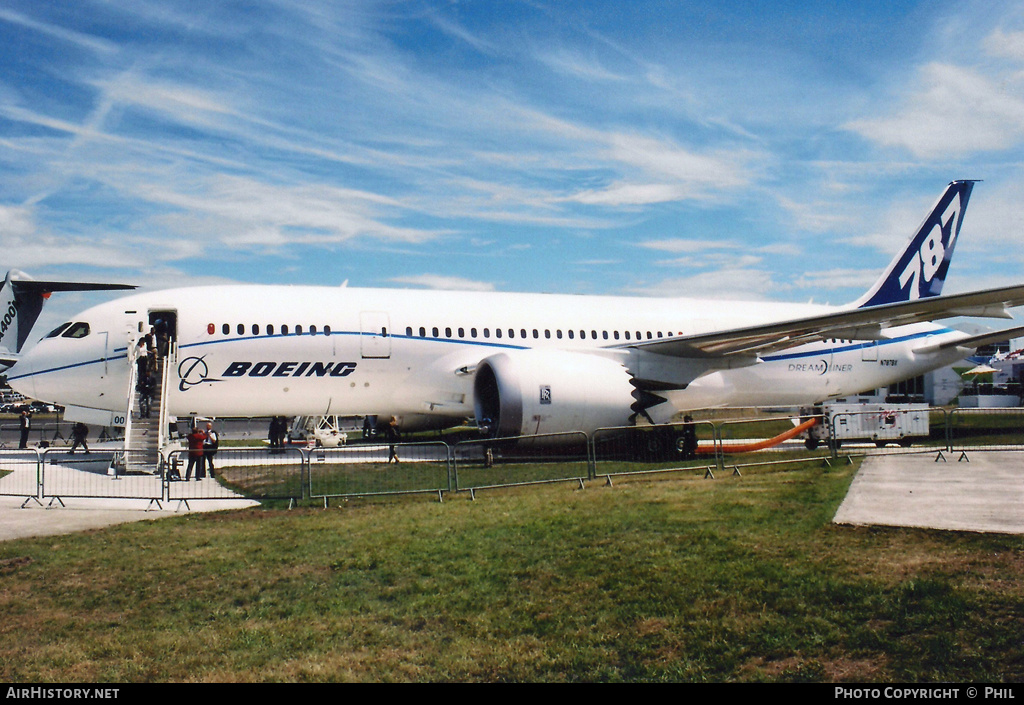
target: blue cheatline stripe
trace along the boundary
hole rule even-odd
[[[764,362],[779,361],[809,357],[818,357],[824,354],[836,354],[844,352],[867,349],[873,347],[881,348],[890,345],[903,343],[912,340],[955,332],[953,329],[945,328],[888,339],[863,343],[858,343],[832,348],[827,348],[806,352],[768,356],[762,358]]]
[[[21,375],[9,376],[7,380],[18,380],[40,375],[72,369],[100,363],[116,361],[122,359],[127,359],[126,355],[111,356],[113,357],[95,359],[37,371]]]

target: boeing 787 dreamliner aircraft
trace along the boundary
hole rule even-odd
[[[955,316],[1011,317],[1007,309],[1024,303],[1024,285],[949,296],[940,295],[974,181],[952,181],[918,229],[865,296],[845,306],[655,298],[244,285],[196,287],[133,294],[89,309],[54,330],[20,358],[7,376],[12,387],[29,397],[66,406],[66,418],[95,423],[123,423],[134,383],[132,359],[136,341],[156,324],[169,337],[163,403],[173,416],[245,417],[279,415],[397,416],[404,430],[449,427],[471,418],[494,436],[580,431],[639,423],[665,423],[682,410],[726,406],[805,405],[894,383],[962,359],[984,343],[1020,336],[1024,327],[976,337],[933,322]]]

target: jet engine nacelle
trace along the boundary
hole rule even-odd
[[[489,435],[498,437],[582,431],[588,433],[598,428],[628,425],[630,421],[633,389],[629,374],[622,365],[613,360],[593,355],[560,351],[524,350],[498,354],[484,359],[478,364],[474,381],[474,409],[478,425],[487,428]]]

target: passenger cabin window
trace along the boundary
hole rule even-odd
[[[88,323],[82,322],[75,322],[68,327],[63,333],[61,337],[68,338],[78,339],[86,337],[90,332],[90,327]]]

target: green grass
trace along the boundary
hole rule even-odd
[[[765,471],[715,480],[678,476],[656,481],[617,480],[614,489],[593,483],[582,491],[565,484],[489,491],[473,501],[464,495],[348,501],[327,509],[249,510],[148,521],[68,536],[0,543],[0,676],[8,682],[257,681],[1023,681],[1024,541],[1019,537],[913,530],[838,527],[830,523],[855,471],[849,465],[827,471],[814,462],[783,472]]]
[[[312,496],[352,495],[388,492],[444,491],[449,489],[448,466],[446,462],[424,462],[407,461],[393,464],[380,462],[350,463],[311,463],[310,471],[311,491]]]
[[[1010,409],[1000,412],[975,412],[968,409],[955,411],[950,420],[950,434],[954,445],[1024,445],[1024,415],[1017,409]]]

